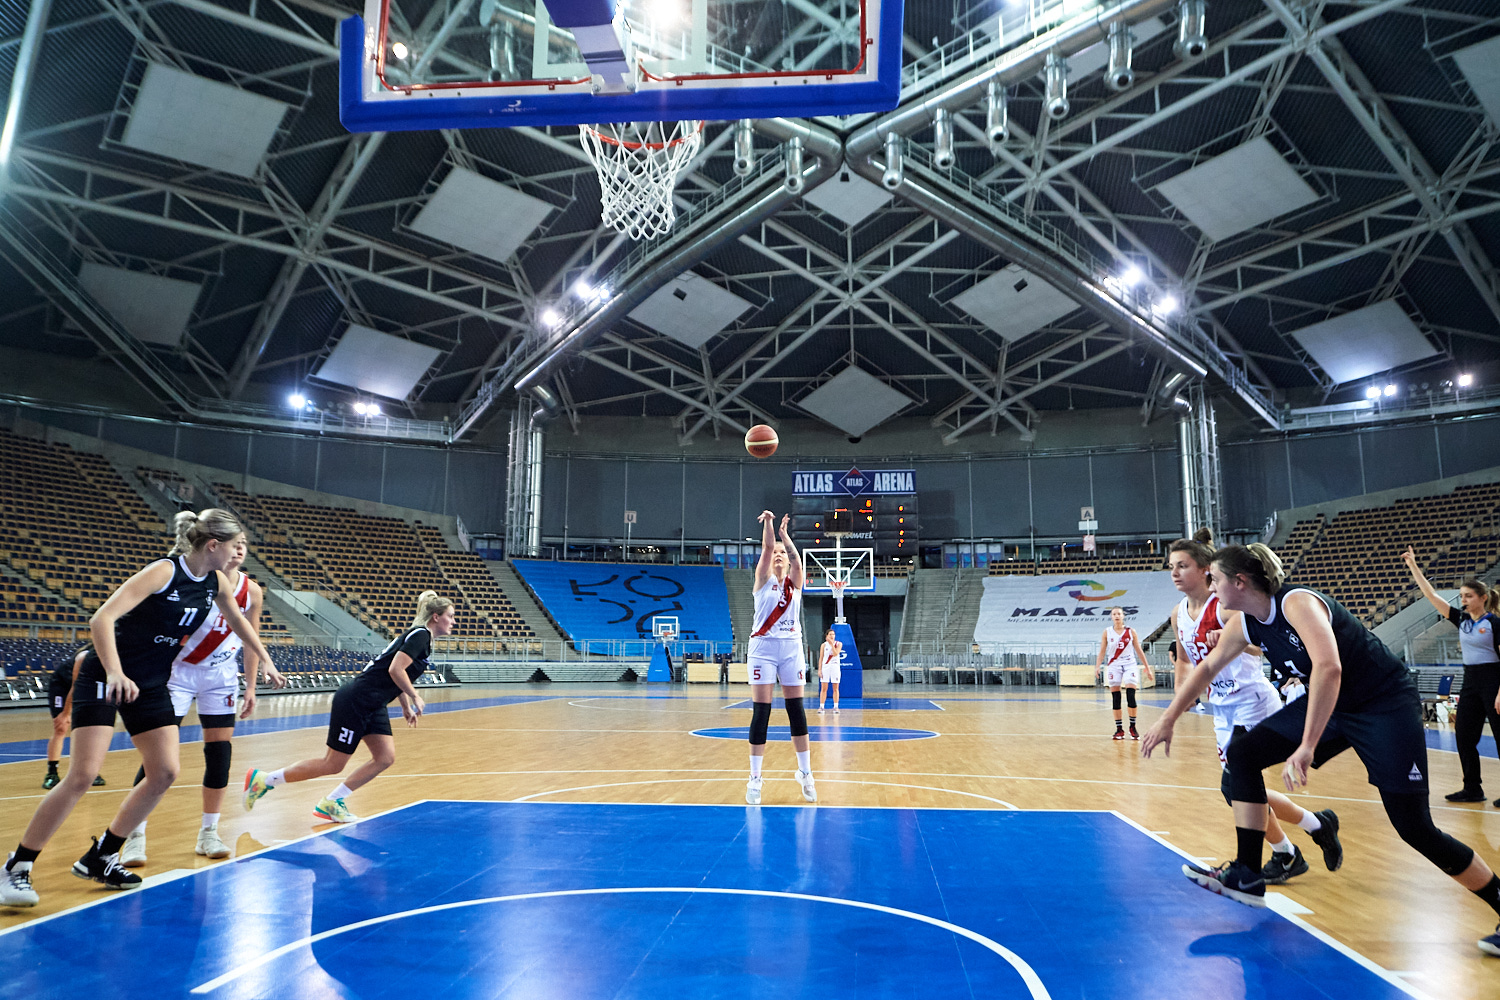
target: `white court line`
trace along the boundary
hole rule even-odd
[[[134,890],[122,891],[101,890],[101,898],[34,919],[25,921],[8,928],[0,929],[0,937],[119,899],[132,897],[139,893],[179,879],[175,878],[168,879],[158,876],[145,881]],[[277,843],[234,858],[189,871],[183,878],[199,875],[227,865],[237,864],[264,853],[314,838],[326,836],[359,823],[385,816],[422,804],[429,800],[422,799],[361,818],[353,822]]]
[[[1373,973],[1385,981],[1418,1000],[1435,1000],[1397,976],[1353,949],[1303,920],[1288,907],[1268,907],[1276,914]],[[1121,820],[1177,854],[1196,863],[1198,859],[1154,834],[1118,811],[1110,810]]]
[[[592,888],[535,892],[468,900],[412,909],[355,922],[318,933],[284,945],[191,990],[194,995],[207,993],[285,955],[338,935],[398,920],[452,910],[505,902],[575,896],[631,894],[697,894],[768,897],[824,903],[884,913],[928,924],[974,941],[1002,958],[1018,973],[1027,986],[1033,1000],[1050,1000],[1050,994],[1034,970],[1020,956],[982,934],[938,918],[915,912],[862,901],[780,891],[728,888],[654,886],[650,887]]]
[[[539,797],[563,793],[624,786],[711,781],[740,781],[744,775],[734,777],[646,779],[633,781],[614,782],[548,790],[534,793],[511,800],[516,803],[532,801]],[[875,785],[934,791],[976,798],[995,803],[1005,809],[1016,810],[1016,806],[1001,799],[970,792],[931,786],[869,780],[826,778],[816,779],[827,783]],[[794,779],[768,778],[772,781],[793,781]],[[663,805],[675,805],[678,803],[663,803]]]

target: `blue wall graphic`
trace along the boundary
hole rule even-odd
[[[651,623],[654,616],[676,616],[679,620],[679,641],[713,643],[707,648],[688,646],[685,652],[731,652],[733,637],[723,572],[720,567],[578,563],[516,559],[513,565],[575,645],[586,642],[590,652],[649,657],[652,653]]]

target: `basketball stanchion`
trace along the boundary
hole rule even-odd
[[[584,151],[596,167],[601,185],[602,223],[635,239],[652,239],[669,231],[675,221],[675,207],[672,197],[678,173],[692,160],[702,146],[703,121],[629,122],[578,125]]]

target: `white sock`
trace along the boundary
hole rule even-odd
[[[811,773],[810,762],[810,750],[805,751],[797,751],[796,754],[797,763],[799,771],[810,774]]]
[[[138,834],[144,836],[146,831],[147,821],[143,820],[134,830],[131,835],[135,835]]]
[[[1291,854],[1295,853],[1295,848],[1289,837],[1283,831],[1283,838],[1281,842],[1270,844],[1271,850],[1273,854]]]
[[[213,829],[217,827],[220,817],[220,813],[202,813],[202,829]]]
[[[752,754],[750,760],[751,778],[760,778],[762,770],[763,756]]]
[[[284,773],[284,769],[280,769],[266,774],[266,780],[271,787],[278,787],[286,783],[287,780]]]
[[[1322,827],[1322,823],[1312,811],[1308,810],[1304,810],[1303,817],[1298,821],[1297,825],[1305,831],[1311,833],[1318,831]]]
[[[329,798],[336,800],[342,799],[353,793],[346,784],[342,783],[330,794]]]

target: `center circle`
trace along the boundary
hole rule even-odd
[[[918,729],[854,726],[820,726],[809,726],[809,737],[812,742],[877,742],[930,739],[940,736],[937,732]],[[748,739],[749,727],[718,727],[693,730],[692,735],[708,738],[744,741]],[[767,740],[775,742],[789,742],[792,738],[788,726],[773,726],[768,729]]]

